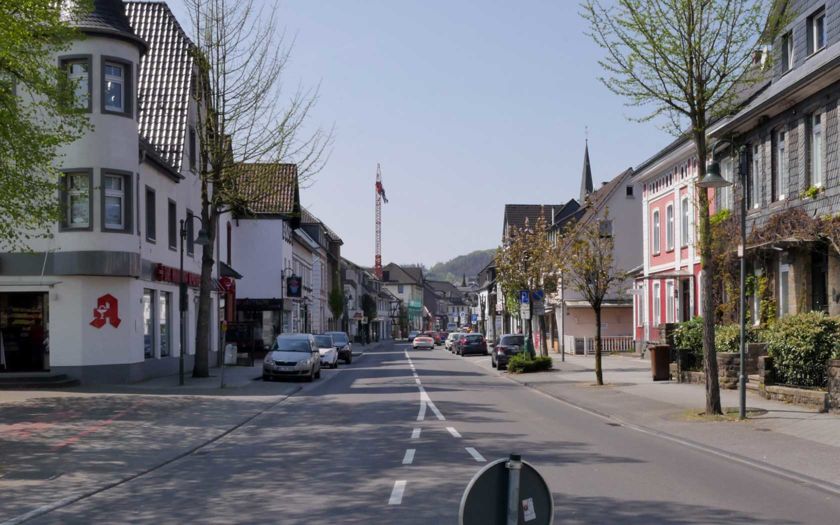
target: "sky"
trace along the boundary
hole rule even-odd
[[[673,140],[655,125],[627,120],[642,115],[638,108],[631,108],[599,82],[601,51],[587,35],[577,0],[277,0],[278,18],[288,36],[295,38],[284,84],[292,89],[320,85],[320,98],[308,125],[336,128],[329,162],[300,196],[303,204],[343,238],[342,255],[358,264],[373,266],[375,227],[374,184],[379,162],[389,203],[382,206],[382,262],[433,264],[476,250],[499,246],[505,204],[559,204],[578,197],[587,128],[593,177],[596,187],[629,167],[638,165]],[[189,32],[189,20],[180,0],[168,0],[180,22]]]

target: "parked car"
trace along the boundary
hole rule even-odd
[[[491,363],[493,367],[500,370],[506,368],[509,358],[517,353],[524,351],[525,347],[524,335],[518,334],[503,334],[497,341],[491,354]]]
[[[413,349],[426,348],[433,351],[435,345],[434,338],[429,335],[419,334],[413,339],[412,344]]]
[[[347,364],[352,364],[352,344],[349,339],[349,336],[344,332],[325,332],[325,335],[331,336],[335,347],[338,353],[338,358],[342,360]]]
[[[321,365],[330,368],[338,368],[338,351],[333,340],[332,336],[324,334],[315,336],[315,341],[321,356]]]
[[[416,331],[410,331],[408,334],[408,342],[413,342],[415,338],[419,335],[420,335],[420,332]]]
[[[440,335],[438,332],[434,331],[426,331],[421,334],[426,335],[433,338],[435,342],[435,345],[440,345],[441,343]]]
[[[446,350],[451,351],[449,352],[454,352],[454,344],[461,336],[466,334],[458,332],[450,332],[447,337],[444,344]]]
[[[486,355],[488,353],[486,340],[482,334],[475,334],[465,333],[457,340],[454,346],[458,355],[466,355],[471,353],[476,354],[482,354]]]
[[[262,380],[270,380],[276,377],[304,377],[308,382],[320,377],[321,364],[320,353],[314,337],[310,334],[285,334],[277,336],[264,359]]]

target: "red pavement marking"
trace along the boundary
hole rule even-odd
[[[86,436],[96,433],[112,424],[116,420],[145,403],[145,400],[137,400],[130,407],[115,413],[109,418],[87,426],[84,430],[50,447],[52,451],[57,451],[63,448],[74,444]]]

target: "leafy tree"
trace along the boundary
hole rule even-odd
[[[343,291],[339,286],[335,286],[329,293],[328,298],[328,306],[332,315],[334,320],[339,320],[343,313],[345,300]]]
[[[56,55],[84,36],[68,24],[68,20],[80,17],[91,8],[88,0],[66,6],[63,11],[57,9],[55,0],[0,0],[0,241],[7,250],[25,250],[31,238],[44,237],[59,217],[61,209],[55,197],[61,176],[56,163],[60,147],[81,137],[90,127],[89,121],[75,94],[75,86],[57,65]]]
[[[754,82],[758,75],[751,65],[754,54],[763,42],[771,42],[784,23],[786,2],[779,0],[613,0],[606,6],[599,0],[583,0],[583,16],[590,24],[590,35],[606,54],[600,63],[606,74],[601,80],[612,92],[625,98],[628,105],[648,110],[638,121],[648,121],[662,117],[666,118],[670,132],[693,139],[697,160],[697,182],[706,175],[706,160],[709,156],[707,134],[709,123],[735,109],[738,87]],[[715,310],[712,281],[715,270],[712,255],[708,192],[698,187],[699,245],[702,269],[702,292],[704,367],[706,374],[706,414],[721,414],[721,408],[715,347]]]
[[[595,342],[595,372],[597,384],[603,386],[601,319],[604,299],[628,278],[626,272],[614,266],[614,237],[602,231],[602,224],[608,220],[608,212],[605,212],[604,217],[596,217],[592,220],[575,224],[557,246],[558,254],[557,259],[563,267],[563,276],[567,279],[570,286],[581,294],[589,303],[594,311],[596,331]]]
[[[220,216],[231,211],[248,210],[249,199],[257,197],[242,187],[237,166],[245,162],[296,163],[300,181],[311,179],[323,166],[333,133],[317,129],[305,131],[303,127],[317,99],[317,92],[297,92],[283,104],[282,79],[291,51],[279,33],[275,5],[251,0],[185,0],[190,15],[196,62],[201,72],[194,91],[198,109],[199,175],[202,199],[200,218],[209,240],[202,250],[194,377],[208,377],[209,368],[211,296],[215,243]],[[267,187],[266,192],[279,190]]]
[[[497,251],[495,259],[498,282],[501,286],[505,299],[505,304],[508,311],[519,311],[519,291],[524,290],[533,291],[540,288],[549,293],[556,289],[556,266],[545,220],[541,214],[532,227],[527,219],[523,227],[511,229],[505,242]],[[547,355],[544,316],[541,316],[540,323],[541,336],[540,351],[542,355]],[[527,324],[527,336],[533,349],[531,320]]]

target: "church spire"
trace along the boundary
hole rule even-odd
[[[586,142],[583,165],[579,204],[582,206],[585,204],[587,198],[593,191],[593,186],[588,147],[588,139],[587,137]]]

